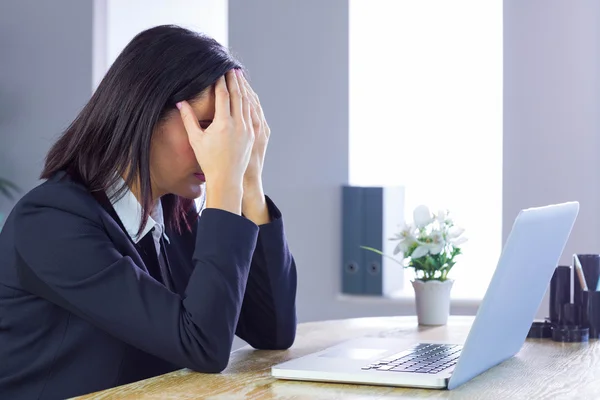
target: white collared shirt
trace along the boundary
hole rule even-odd
[[[157,254],[160,255],[160,241],[161,235],[168,243],[169,239],[165,232],[165,228],[162,204],[159,200],[148,219],[144,229],[138,237],[137,233],[142,219],[142,209],[140,204],[134,194],[128,188],[120,198],[110,200],[114,209],[131,239],[137,244],[153,227],[155,229],[152,233]],[[110,189],[107,194],[110,198],[112,194],[116,192],[121,185],[126,184],[121,177],[114,187]]]

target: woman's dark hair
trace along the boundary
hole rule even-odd
[[[77,177],[91,191],[105,191],[123,177],[127,185],[139,184],[140,196],[143,217],[138,233],[143,230],[151,210],[152,196],[149,164],[151,137],[157,125],[168,112],[174,110],[176,102],[196,99],[229,70],[242,67],[223,46],[213,39],[198,33],[173,25],[162,25],[143,31],[133,38],[112,65],[87,104],[50,150],[47,156],[41,179],[48,179],[56,172],[64,170]],[[194,201],[172,195],[162,197],[165,214],[174,228],[179,230],[183,222],[190,228],[189,214]],[[122,186],[114,196],[121,196],[128,186]]]

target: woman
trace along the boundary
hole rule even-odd
[[[141,33],[123,50],[84,109],[49,152],[42,176],[46,181],[24,196],[9,215],[0,238],[0,394],[7,399],[45,399],[64,398],[109,388],[183,368],[208,373],[221,372],[227,365],[235,333],[256,349],[287,349],[295,339],[296,267],[286,242],[280,211],[264,193],[260,177],[270,131],[257,98],[244,77],[239,64],[216,41],[175,26],[160,26]],[[194,199],[200,199],[203,205],[199,214]]]

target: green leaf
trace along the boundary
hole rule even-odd
[[[360,248],[374,252],[378,254],[382,255],[382,256],[392,260],[401,265],[403,265],[401,261],[398,260],[391,256],[385,254],[381,251],[377,249],[370,247],[364,246],[360,246]]]

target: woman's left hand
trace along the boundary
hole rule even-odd
[[[255,138],[252,150],[250,161],[244,176],[244,186],[250,189],[253,185],[262,184],[262,172],[264,161],[266,151],[270,134],[270,129],[265,119],[264,114],[257,95],[253,90],[245,77],[242,77],[243,86],[242,91],[248,100],[254,133]]]
[[[242,77],[242,93],[248,100],[254,133],[255,138],[249,163],[243,178],[243,186],[242,213],[248,218],[258,225],[270,222],[269,215],[263,188],[262,183],[262,173],[266,151],[270,134],[270,129],[265,119],[258,97],[244,77]]]

